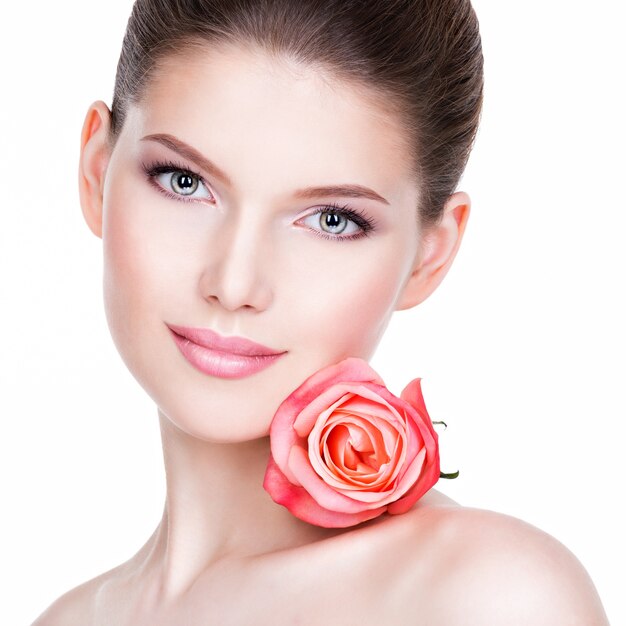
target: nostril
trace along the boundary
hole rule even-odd
[[[258,311],[266,309],[271,303],[273,296],[273,290],[267,276],[261,264],[255,262],[254,267],[247,266],[243,267],[237,264],[228,263],[231,259],[221,259],[224,266],[218,267],[214,264],[206,266],[198,281],[198,292],[209,305],[229,311],[253,310]]]

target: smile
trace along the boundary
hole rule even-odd
[[[170,327],[171,334],[180,351],[190,364],[205,374],[222,378],[239,378],[251,375],[268,367],[286,353],[254,354],[252,349],[246,349],[246,354],[239,354],[227,351],[222,347],[218,349],[207,342],[207,331],[203,329],[202,341],[205,345],[200,345],[188,337],[181,335]],[[191,329],[185,329],[181,327],[176,327],[184,332]],[[213,336],[220,338],[217,334],[209,332]],[[225,337],[220,340],[223,347]],[[186,334],[194,334],[190,332]]]

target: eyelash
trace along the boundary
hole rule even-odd
[[[330,203],[317,209],[307,217],[323,213],[331,213],[343,216],[354,222],[362,231],[344,236],[334,236],[324,232],[318,231],[314,231],[316,235],[328,240],[354,240],[370,236],[370,232],[376,229],[376,223],[374,219],[368,216],[363,212],[357,209],[351,208],[347,205],[339,205],[335,203]]]
[[[329,213],[338,214],[354,222],[362,231],[346,236],[331,235],[320,231],[312,231],[318,236],[325,239],[337,241],[354,240],[369,236],[371,231],[376,230],[377,222],[363,211],[353,208],[348,205],[341,205],[334,203],[330,203],[319,208],[306,217],[323,213]],[[183,164],[170,161],[159,161],[149,164],[143,164],[143,169],[149,183],[165,196],[174,200],[184,202],[199,202],[179,194],[175,194],[165,189],[156,181],[156,177],[161,174],[178,172],[195,177],[206,189],[206,182],[201,175]]]
[[[206,182],[202,176],[198,173],[180,163],[169,161],[157,161],[150,164],[143,164],[142,166],[149,183],[155,187],[156,189],[167,197],[182,202],[197,202],[199,200],[183,196],[179,194],[175,194],[165,189],[155,180],[157,176],[161,174],[178,172],[190,175],[198,179],[199,182],[206,187]]]

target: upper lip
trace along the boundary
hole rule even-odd
[[[210,349],[239,355],[252,356],[263,356],[279,354],[283,352],[274,350],[268,347],[245,338],[236,336],[223,336],[207,328],[189,327],[167,324],[171,330],[180,335],[199,345]]]

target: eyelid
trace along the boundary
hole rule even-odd
[[[198,179],[198,181],[210,195],[212,199],[215,199],[215,195],[207,183],[203,176],[192,168],[180,162],[175,162],[171,160],[156,160],[148,164],[142,164],[142,168],[150,184],[163,194],[178,201],[187,202],[205,203],[208,198],[204,197],[199,198],[180,194],[176,194],[163,187],[156,179],[158,175],[178,172],[188,174]]]
[[[318,230],[311,229],[319,236],[326,239],[338,241],[358,239],[365,236],[369,236],[371,231],[375,231],[378,225],[376,220],[363,211],[352,207],[331,202],[320,206],[297,221],[300,221],[325,212],[342,215],[355,224],[361,230],[350,235],[334,235]],[[206,198],[198,198],[173,193],[162,186],[156,179],[158,175],[179,172],[186,173],[195,176],[214,200],[216,196],[209,187],[204,177],[192,168],[180,162],[156,160],[149,164],[141,164],[149,183],[165,196],[180,202],[206,203]]]
[[[325,239],[338,241],[353,240],[363,237],[370,236],[371,231],[375,231],[378,226],[377,221],[359,209],[352,208],[348,205],[340,205],[336,203],[330,203],[318,207],[297,221],[301,221],[322,213],[330,213],[339,214],[355,224],[359,229],[358,231],[349,235],[334,235],[320,230],[312,229],[315,234]]]

